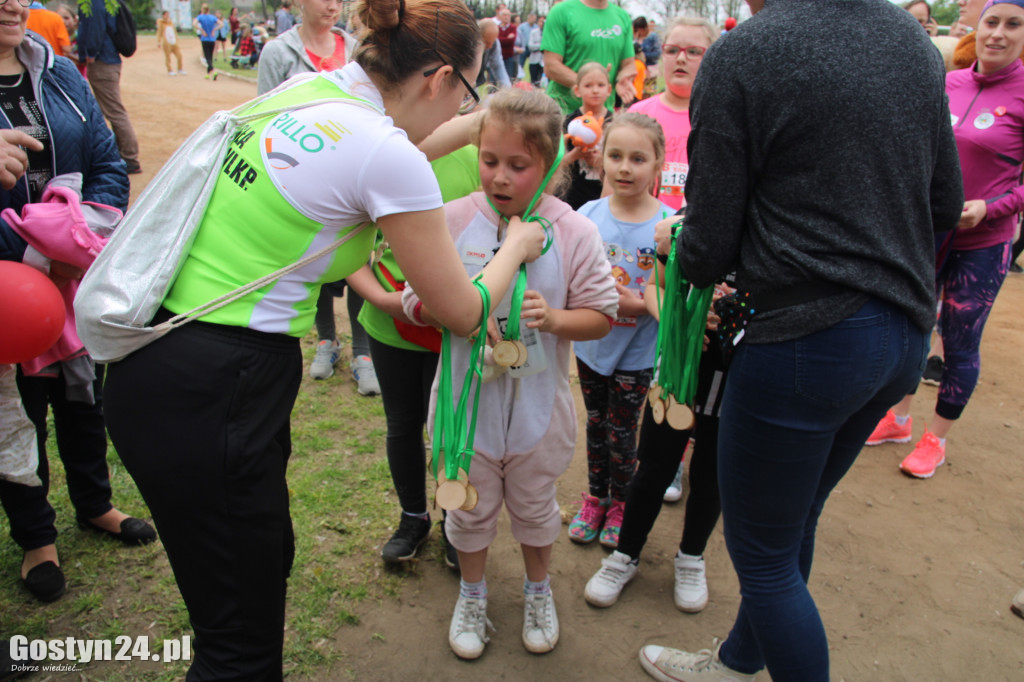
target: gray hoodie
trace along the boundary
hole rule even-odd
[[[257,87],[257,93],[262,94],[272,89],[297,74],[317,71],[307,53],[298,30],[289,30],[266,44],[260,56]],[[351,61],[356,47],[356,40],[353,36],[338,28],[333,28],[332,32],[343,37],[345,42],[346,61]]]

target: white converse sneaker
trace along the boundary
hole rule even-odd
[[[681,461],[672,482],[665,490],[663,497],[663,502],[677,502],[683,497],[683,487],[682,482],[684,466]]]
[[[715,640],[714,650],[704,649],[695,654],[656,645],[647,645],[640,650],[639,659],[642,666],[649,675],[660,682],[752,682],[756,675],[740,673],[731,669],[720,661],[719,654],[720,644]]]
[[[587,602],[594,606],[601,607],[608,607],[613,605],[617,600],[626,584],[635,576],[638,570],[638,565],[622,552],[614,551],[610,556],[603,559],[601,568],[586,584],[584,596]]]
[[[453,651],[458,657],[469,660],[478,658],[482,655],[485,646],[489,641],[487,634],[487,628],[494,630],[493,624],[486,617],[487,598],[468,598],[460,595],[455,607],[449,630],[449,643]]]
[[[524,647],[531,653],[540,654],[552,651],[559,640],[559,625],[552,593],[543,594],[525,595],[524,604],[524,623],[522,637]]]
[[[690,613],[698,613],[706,607],[708,600],[708,591],[704,558],[678,553],[674,559],[675,574],[674,595],[675,605],[679,610]]]

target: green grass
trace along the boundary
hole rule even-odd
[[[296,556],[289,584],[284,657],[286,675],[322,679],[347,675],[344,658],[332,645],[340,630],[359,625],[360,604],[396,597],[405,573],[383,568],[378,550],[396,520],[398,507],[384,452],[384,414],[380,399],[359,396],[346,368],[339,364],[335,378],[315,383],[306,376],[292,415],[293,452],[289,464],[291,511],[296,538]],[[48,447],[51,472],[50,500],[57,512],[58,547],[68,583],[68,594],[52,604],[39,604],[21,587],[19,574],[22,552],[10,538],[6,515],[0,516],[0,635],[48,639],[72,637],[95,639],[149,635],[151,647],[161,648],[159,641],[193,633],[161,544],[129,549],[97,534],[77,529],[51,427]],[[152,664],[105,662],[85,665],[87,678],[118,681],[183,679],[186,663]],[[112,447],[107,450],[115,505],[132,515],[149,518],[145,504]],[[303,340],[307,366],[313,353],[313,336]]]

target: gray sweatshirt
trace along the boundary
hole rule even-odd
[[[297,74],[313,72],[316,70],[306,51],[299,32],[295,29],[287,31],[266,44],[260,55],[257,86],[257,94],[263,94]],[[335,34],[342,35],[345,41],[346,60],[351,62],[356,46],[356,41],[354,37],[338,28],[331,29]]]
[[[896,304],[920,328],[929,329],[935,320],[934,233],[954,228],[964,202],[961,175],[944,86],[944,69],[940,55],[912,16],[886,0],[767,0],[764,9],[714,44],[705,56],[693,90],[690,112],[692,129],[688,142],[687,216],[676,246],[685,275],[700,287],[736,268],[738,286],[757,296],[782,292],[803,298],[797,304],[757,312],[746,330],[748,343],[782,342],[825,329],[851,315],[872,296]]]

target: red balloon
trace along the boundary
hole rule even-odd
[[[66,313],[64,299],[55,284],[45,275],[32,267],[12,261],[0,261],[0,363],[18,363],[30,360],[49,350],[62,335]]]
[[[737,26],[737,20],[732,17],[728,17],[724,23],[724,27],[726,31],[730,31]]]

